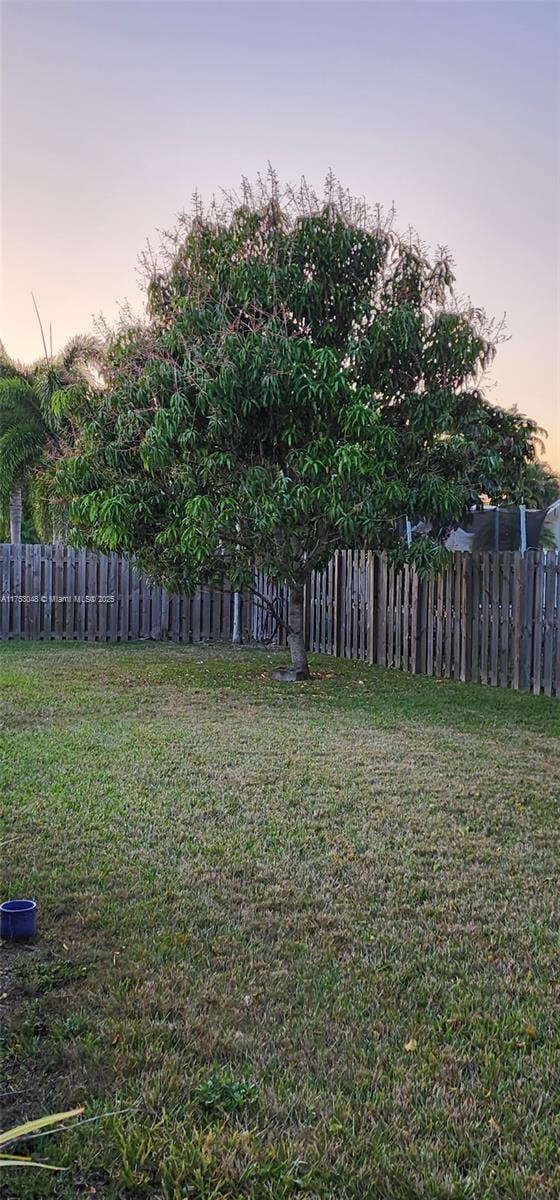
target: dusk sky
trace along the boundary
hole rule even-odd
[[[116,316],[118,302],[141,303],[136,274],[137,254],[188,205],[196,187],[205,197],[265,170],[269,159],[282,179],[295,182],[303,172],[319,188],[330,167],[354,193],[397,209],[397,228],[413,225],[427,243],[448,245],[456,261],[457,289],[498,318],[505,313],[510,340],[501,347],[490,377],[490,398],[506,407],[515,404],[550,430],[546,458],[560,470],[559,370],[560,288],[559,217],[559,6],[555,3],[453,3],[260,2],[256,3],[79,2],[4,2],[2,41],[2,306],[0,332],[9,354],[25,360],[37,357],[42,347],[30,293],[34,291],[44,323],[52,322],[55,350],[73,334],[91,329],[93,315]]]

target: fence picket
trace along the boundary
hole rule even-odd
[[[524,615],[526,590],[526,558],[516,555],[514,565],[513,594],[513,642],[511,686],[516,690],[520,690],[522,686],[522,654]]]
[[[18,605],[13,599],[11,571],[11,554],[12,548],[16,555],[22,548],[18,546],[11,547],[8,543],[2,546],[2,606],[1,625],[2,639],[7,640],[11,635],[10,631],[11,625],[10,618],[15,608],[19,607],[21,613],[21,603]]]
[[[410,653],[409,646],[410,624],[410,570],[407,564],[403,569],[403,670],[410,671]]]
[[[387,591],[387,624],[386,628],[387,640],[387,655],[386,660],[387,666],[391,666],[396,665],[395,660],[395,622],[396,618],[395,607],[395,576],[396,572],[393,564],[389,563],[387,569],[388,576]]]
[[[402,602],[403,580],[402,568],[399,567],[395,573],[394,623],[395,627],[394,656],[394,664],[396,668],[402,669],[402,612],[403,606]]]
[[[498,680],[498,661],[500,618],[500,552],[492,552],[490,555],[492,578],[491,605],[490,663],[490,682],[492,686],[497,686]]]
[[[472,600],[472,557],[461,556],[461,600],[460,623],[460,658],[459,677],[461,682],[466,682],[470,677],[470,661],[471,647],[470,643],[471,625],[470,615]]]
[[[443,625],[444,603],[444,586],[445,578],[443,573],[439,573],[436,582],[437,595],[436,610],[435,663],[435,676],[441,678],[443,671]]]
[[[84,599],[86,590],[86,549],[80,548],[78,552],[77,569],[76,575],[77,581],[77,592],[78,596],[76,618],[76,636],[79,641],[85,640],[85,622],[86,618],[85,611],[86,608]],[[46,547],[46,551],[52,551],[52,547]],[[52,572],[50,577],[52,581]]]
[[[181,601],[180,632],[180,638],[183,643],[188,643],[192,642],[191,611],[191,606],[192,602],[190,596],[182,596]]]
[[[521,686],[523,691],[531,689],[532,672],[533,618],[535,589],[535,561],[533,552],[529,551],[526,556],[525,563],[525,589],[523,615],[523,631],[521,648],[522,662],[521,666],[522,680]]]
[[[34,599],[33,608],[34,635],[37,640],[41,639],[42,632],[41,628],[42,610],[41,598],[42,594],[41,584],[42,552],[42,546],[38,544],[33,546],[33,562],[32,566],[33,592]],[[62,561],[62,585],[64,594],[65,577],[64,579],[64,555]],[[64,629],[64,615],[63,617],[63,631]]]
[[[100,555],[98,562],[98,593],[101,599],[97,607],[97,638],[101,641],[106,641],[107,631],[107,608],[106,597],[108,593],[108,559],[106,555]]]
[[[421,673],[432,677],[434,668],[434,602],[435,598],[434,577],[432,576],[422,581],[421,596]]]
[[[556,661],[556,669],[554,673],[554,666],[552,672],[554,683],[554,689],[556,696],[560,698],[560,554],[556,553],[556,557],[554,579],[554,592],[555,600],[554,625],[553,661]]]
[[[552,695],[552,679],[554,636],[555,585],[557,581],[556,566],[551,555],[547,554],[545,569],[545,597],[543,635],[542,641],[543,647],[543,669],[542,684],[545,695]]]
[[[119,560],[115,552],[111,552],[109,558],[107,588],[108,590],[107,594],[111,598],[108,607],[108,636],[110,641],[116,641],[118,637],[119,579]]]
[[[118,582],[116,602],[117,614],[117,637],[124,641],[128,641],[129,631],[129,595],[130,573],[130,564],[128,558],[124,558],[120,560],[120,575],[117,576]]]
[[[378,612],[377,641],[377,663],[384,666],[387,665],[386,649],[386,633],[387,615],[386,611],[387,601],[387,560],[386,555],[381,555],[378,560],[379,566],[379,573],[377,594]]]
[[[74,549],[68,545],[65,549],[64,563],[65,573],[64,595],[68,597],[66,603],[63,635],[66,640],[73,640],[75,632],[75,602],[74,597],[76,593],[75,582],[74,559]]]
[[[535,694],[539,694],[541,689],[542,663],[543,602],[544,586],[544,556],[540,555],[535,564],[535,587],[533,633],[532,685],[532,689]]]
[[[14,596],[21,595],[21,585],[22,569],[21,546],[13,546],[8,553],[8,561],[11,566],[11,576],[9,573],[9,593]],[[21,603],[12,603],[13,618],[12,629],[12,636],[15,638],[21,638]]]
[[[454,678],[459,678],[461,657],[461,615],[462,593],[462,555],[456,552],[453,557],[453,639],[452,664],[450,671]]]
[[[509,683],[509,639],[510,617],[510,564],[511,552],[503,552],[500,556],[499,568],[500,572],[500,589],[501,593],[500,616],[500,644],[499,667],[499,682],[501,687],[507,687]]]
[[[412,576],[410,619],[411,632],[410,636],[411,640],[410,655],[410,669],[412,674],[416,674],[418,670],[419,660],[419,579],[417,573],[413,570]]]

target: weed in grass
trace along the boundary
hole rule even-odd
[[[212,1117],[217,1115],[241,1113],[256,1107],[258,1099],[258,1094],[255,1085],[244,1080],[236,1080],[227,1073],[215,1073],[198,1085],[195,1092],[196,1100],[206,1114]]]

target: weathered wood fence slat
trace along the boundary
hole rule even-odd
[[[446,572],[430,580],[420,579],[410,567],[395,568],[385,556],[364,551],[339,551],[323,571],[314,573],[305,588],[305,631],[309,649],[415,673],[560,696],[560,551],[499,552],[474,555],[456,554]],[[231,639],[233,608],[230,589],[199,588],[192,597],[173,595],[143,579],[127,556],[98,555],[60,545],[0,545],[0,639],[105,641],[168,640],[185,643]],[[287,589],[271,586],[262,572],[255,572],[255,593],[243,594],[243,636],[259,643],[286,644],[285,628],[276,618],[287,616]]]

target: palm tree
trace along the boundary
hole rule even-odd
[[[560,476],[546,463],[536,460],[524,465],[518,486],[518,490],[521,501],[531,508],[547,508],[560,497]]]
[[[23,504],[24,496],[31,507],[39,533],[46,538],[60,539],[63,525],[61,508],[48,488],[54,464],[72,438],[72,406],[77,400],[81,390],[95,383],[95,370],[101,364],[101,345],[94,337],[76,337],[55,357],[47,357],[30,366],[24,366],[11,360],[0,342],[0,518],[9,519],[11,542],[21,543]]]

